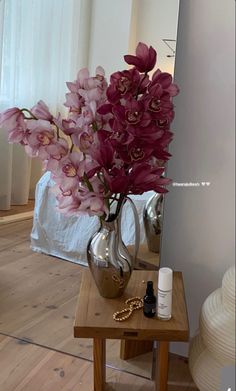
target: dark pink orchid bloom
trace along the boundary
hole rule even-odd
[[[96,134],[96,138],[95,143],[90,149],[90,154],[93,159],[102,167],[106,169],[111,168],[113,164],[114,156],[114,149],[108,137],[109,133],[101,130]]]
[[[155,145],[155,148],[153,152],[153,156],[162,161],[168,161],[171,156],[171,155],[167,150],[167,148],[170,142],[172,141],[173,137],[173,133],[169,131],[165,131],[162,136]]]
[[[158,141],[162,136],[164,132],[164,130],[162,129],[158,129],[156,125],[157,124],[152,123],[144,129],[143,127],[133,126],[129,126],[127,129],[128,134],[132,137],[129,138],[130,142],[131,142],[136,138],[141,141],[152,145]]]
[[[160,85],[163,90],[164,91],[168,92],[171,97],[172,97],[176,96],[179,92],[179,87],[175,84],[172,81],[172,77],[169,73],[163,72],[162,72],[158,69],[153,75],[151,84],[150,85],[150,89],[153,85],[157,84]]]
[[[145,109],[142,101],[137,101],[133,99],[131,99],[125,102],[125,120],[128,125],[138,126],[145,127],[149,125],[151,121],[151,117],[150,115]]]
[[[137,139],[134,139],[133,141],[125,145],[126,144],[117,144],[115,150],[116,148],[117,153],[121,160],[128,164],[139,162],[142,162],[148,160],[152,153],[154,148],[154,146],[146,143],[141,140]]]
[[[156,52],[151,45],[149,48],[146,44],[140,42],[137,47],[136,50],[136,56],[132,55],[125,55],[124,58],[125,62],[131,65],[134,65],[138,71],[142,73],[146,73],[152,70],[154,67],[156,63]]]
[[[146,110],[142,101],[137,101],[133,99],[130,99],[126,101],[125,100],[124,105],[118,104],[114,105],[113,108],[114,119],[113,128],[114,130],[119,131],[128,127],[128,126],[147,127],[150,123],[152,118],[150,113]]]
[[[159,193],[165,193],[168,191],[162,186],[168,185],[171,181],[170,179],[161,177],[164,171],[164,168],[154,168],[147,163],[145,164],[139,164],[134,166],[129,178],[130,182],[130,192],[137,194],[141,194],[146,191],[153,190]]]
[[[129,70],[125,70],[121,72],[116,72],[111,75],[110,80],[110,84],[108,88],[107,89],[107,97],[109,102],[114,103],[112,104],[118,103],[121,98],[127,98],[137,93],[140,83],[141,78],[139,72],[134,68],[133,68]],[[143,82],[142,85],[144,84]]]
[[[149,96],[145,101],[146,108],[150,115],[152,119],[157,121],[157,126],[163,129],[167,129],[170,125],[174,118],[174,108],[173,104],[170,99],[168,93],[164,93],[161,98],[150,95]]]
[[[104,171],[104,177],[109,188],[112,193],[128,193],[129,187],[129,181],[128,176],[123,168],[114,167],[114,168],[108,171]]]

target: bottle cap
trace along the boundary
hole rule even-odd
[[[172,290],[173,280],[173,270],[167,267],[164,267],[159,269],[158,282],[158,287],[160,290],[167,291]]]

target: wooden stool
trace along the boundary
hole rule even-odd
[[[189,329],[185,299],[183,281],[181,272],[174,272],[173,285],[173,307],[171,320],[167,321],[162,321],[155,318],[151,319],[144,317],[142,310],[136,310],[129,319],[123,322],[117,322],[113,320],[113,313],[123,308],[125,300],[131,297],[138,296],[143,297],[146,289],[146,282],[151,279],[154,283],[154,288],[157,281],[157,271],[134,271],[124,294],[121,298],[115,299],[106,299],[101,297],[98,292],[97,288],[89,270],[84,270],[83,274],[76,313],[74,328],[74,337],[79,338],[93,338],[94,360],[94,391],[105,391],[105,343],[106,339],[115,339],[139,341],[141,340],[158,341],[157,366],[155,382],[156,386],[156,391],[167,391],[168,369],[168,359],[169,341],[188,341]]]

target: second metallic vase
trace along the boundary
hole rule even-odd
[[[163,195],[156,193],[148,200],[144,209],[143,216],[144,225],[147,243],[149,251],[157,253],[160,253],[160,245],[162,228],[163,212]]]

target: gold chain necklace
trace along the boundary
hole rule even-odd
[[[141,309],[143,306],[143,299],[139,297],[133,297],[128,299],[124,302],[129,306],[121,310],[114,313],[113,316],[113,320],[121,322],[127,320],[132,314],[134,311],[135,310]]]

